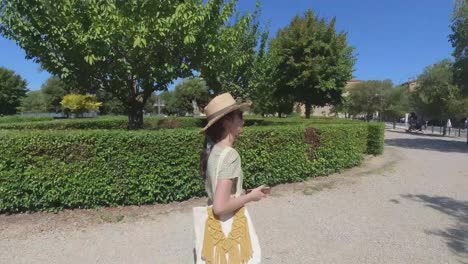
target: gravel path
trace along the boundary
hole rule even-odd
[[[363,166],[338,174],[301,183],[283,185],[273,188],[271,197],[260,202],[248,205],[259,236],[265,263],[468,263],[468,147],[462,140],[387,132],[385,155],[365,160]],[[98,210],[70,210],[56,214],[43,213],[0,216],[0,263],[193,263],[191,206],[204,204],[204,199],[196,199],[184,203],[136,207],[110,208]]]

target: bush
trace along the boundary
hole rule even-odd
[[[55,121],[50,117],[27,117],[15,116],[15,118],[11,117],[6,117],[0,118],[0,129],[7,129],[24,130],[28,129],[49,130],[91,129],[126,129],[128,126],[128,118],[125,116],[102,116],[94,118],[60,119]],[[297,124],[308,125],[331,124],[359,124],[364,122],[348,119],[341,119],[321,117],[314,117],[310,119],[306,119],[298,117],[292,118],[263,118],[256,116],[251,116],[247,115],[245,119],[245,126],[252,126],[290,125]],[[166,118],[150,116],[144,118],[144,129],[153,130],[169,128],[203,128],[206,124],[206,119],[195,117],[170,117]]]
[[[53,118],[48,116],[27,116],[14,115],[10,116],[6,116],[0,117],[0,124],[12,123],[27,122],[31,122],[48,121],[53,120]]]
[[[0,131],[0,212],[13,212],[43,210],[56,210],[64,208],[89,208],[101,206],[159,203],[184,200],[193,197],[204,195],[204,185],[198,171],[199,153],[203,140],[197,129],[177,129],[175,130],[147,131],[90,130],[86,131]],[[245,187],[249,188],[262,184],[274,185],[287,182],[300,181],[312,176],[325,175],[360,163],[368,147],[368,133],[383,133],[380,129],[370,130],[365,122],[357,125],[317,125],[315,130],[305,130],[305,126],[287,126],[255,127],[246,128],[236,147],[241,155],[245,177]]]
[[[383,153],[384,141],[384,133],[385,127],[384,123],[370,123],[368,126],[368,131],[369,137],[368,135],[367,153],[375,155],[379,155]]]

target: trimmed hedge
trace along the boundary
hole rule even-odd
[[[30,122],[49,121],[54,119],[52,117],[44,116],[26,116],[16,115],[12,115],[10,116],[6,116],[0,117],[0,124],[11,123],[26,122]]]
[[[27,130],[35,129],[42,130],[61,130],[84,129],[126,129],[128,126],[128,120],[126,116],[101,116],[96,118],[61,119],[53,120],[49,118],[43,120],[39,119],[32,122],[32,120],[24,119],[21,121],[15,121],[15,119],[10,119],[10,122],[0,122],[0,129]],[[310,119],[298,118],[264,118],[253,116],[246,116],[246,126],[284,125],[303,124],[307,125],[330,124],[336,123],[343,124],[359,124],[364,122],[354,120],[330,118],[314,117]],[[170,117],[166,118],[158,117],[144,117],[144,129],[153,130],[169,128],[200,128],[206,125],[206,119],[194,117]]]
[[[196,129],[177,129],[176,130],[144,131],[91,130],[85,131],[0,131],[0,213],[11,212],[46,210],[58,210],[64,208],[91,208],[101,206],[130,205],[139,205],[157,202],[162,203],[185,200],[205,194],[203,181],[199,176],[199,154],[203,139]],[[375,141],[368,138],[379,138],[368,133],[381,133],[381,130],[368,128],[367,124],[363,123],[359,125],[318,125],[313,129],[305,130],[305,126],[279,126],[246,128],[236,147],[241,155],[245,177],[245,187],[249,188],[262,184],[274,185],[287,182],[300,181],[312,176],[325,175],[359,164],[367,151],[375,149]],[[372,147],[368,147],[368,142],[372,142]]]
[[[384,123],[370,123],[368,126],[368,144],[367,153],[375,155],[379,155],[383,153],[384,141],[384,133],[385,127]]]
[[[128,125],[128,119],[124,116],[102,116],[104,117],[92,118],[62,119],[52,120],[41,122],[16,122],[0,124],[0,129],[29,130],[37,129],[38,130],[63,130],[86,129],[121,129],[119,130],[127,129]],[[199,118],[170,118],[149,117],[145,118],[144,129],[147,129],[178,128],[201,127],[206,121]]]

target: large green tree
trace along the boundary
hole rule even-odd
[[[65,83],[55,76],[52,76],[42,85],[41,90],[46,107],[46,111],[58,112],[62,108],[60,103],[67,92],[67,89]]]
[[[253,68],[254,72],[254,77],[251,81],[253,106],[252,110],[256,113],[263,115],[272,114],[277,114],[281,117],[282,114],[289,114],[293,111],[294,101],[294,96],[287,89],[283,89],[279,86],[278,79],[278,70],[279,58],[275,52],[275,50],[270,48],[266,53],[260,53],[256,60]],[[262,42],[264,46],[267,43]],[[262,46],[260,50],[265,49]]]
[[[0,67],[0,114],[5,115],[9,115],[17,113],[17,107],[19,107],[21,103],[22,98],[26,96],[27,91],[27,82],[20,76],[13,71],[3,67]]]
[[[296,16],[287,27],[280,30],[272,41],[271,48],[276,50],[279,57],[278,72],[277,78],[279,89],[284,89],[283,94],[292,94],[296,101],[305,104],[306,118],[310,117],[312,106],[323,106],[329,104],[336,104],[340,102],[343,88],[352,77],[353,68],[355,61],[352,47],[347,44],[347,34],[343,32],[337,32],[335,28],[336,19],[334,18],[328,22],[324,18],[320,18],[311,10],[307,10],[303,16]]]
[[[187,113],[193,113],[194,107],[194,101],[196,105],[200,109],[204,108],[209,101],[211,96],[209,92],[209,89],[204,79],[198,77],[188,78],[189,79],[184,80],[176,85],[173,91],[167,91],[162,94],[162,98],[164,101],[166,110],[165,111],[166,113],[171,114],[185,115]]]
[[[452,33],[450,36],[450,40],[454,48],[453,55],[455,58],[454,68],[455,80],[462,89],[465,95],[468,95],[468,1],[464,0],[457,0],[455,3],[455,10],[452,19]]]
[[[409,96],[409,92],[408,87],[404,86],[405,85],[401,85],[390,89],[386,89],[384,92],[384,102],[383,107],[381,110],[382,115],[388,120],[392,120],[394,128],[396,127],[396,121],[410,111]]]
[[[410,100],[413,107],[417,112],[423,115],[427,118],[439,120],[445,123],[448,118],[455,118],[464,110],[457,107],[463,99],[461,95],[460,90],[454,83],[454,74],[452,68],[453,64],[450,60],[446,59],[425,68],[422,74],[417,77],[418,84],[415,90],[411,94]]]
[[[255,68],[258,58],[263,56],[268,35],[267,31],[263,31],[258,20],[260,13],[259,5],[257,3],[257,9],[251,14],[242,16],[237,12],[236,17],[233,22],[219,28],[219,32],[215,35],[213,41],[217,42],[217,46],[209,45],[211,58],[201,66],[200,71],[201,76],[206,82],[211,91],[215,95],[224,92],[229,92],[236,97],[251,98],[254,89],[252,86],[255,76]]]
[[[348,94],[346,98],[345,106],[348,113],[354,116],[359,115],[365,115],[367,119],[372,118],[373,114],[377,112],[382,113],[385,109],[385,98],[386,94],[390,92],[393,87],[393,84],[391,80],[386,80],[382,81],[378,80],[370,80],[358,83],[354,85],[348,89]]]
[[[26,97],[22,98],[21,105],[18,109],[22,112],[33,112],[37,113],[46,112],[47,110],[46,104],[44,98],[44,96],[41,90],[36,90],[38,91],[31,91],[26,94]]]
[[[111,0],[97,1],[83,1],[79,0],[65,1],[41,0],[34,1],[12,0],[0,0],[0,33],[6,37],[13,40],[26,51],[26,57],[40,63],[43,68],[58,76],[76,89],[94,93],[101,88],[109,92],[123,103],[128,113],[130,128],[140,128],[143,123],[143,109],[147,100],[154,91],[166,89],[175,78],[191,76],[194,69],[199,70],[202,65],[217,57],[218,53],[229,53],[224,47],[228,41],[236,41],[238,36],[235,32],[238,28],[233,26],[231,37],[226,39],[218,39],[218,34],[233,13],[236,1],[209,0],[159,1],[136,0],[120,1]]]

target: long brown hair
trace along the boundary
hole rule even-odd
[[[202,177],[206,180],[206,175],[208,160],[211,152],[215,144],[222,140],[226,135],[226,130],[224,126],[224,120],[232,120],[236,114],[237,115],[242,116],[242,112],[238,110],[232,112],[227,114],[208,128],[205,132],[204,146],[200,156],[200,172]]]

